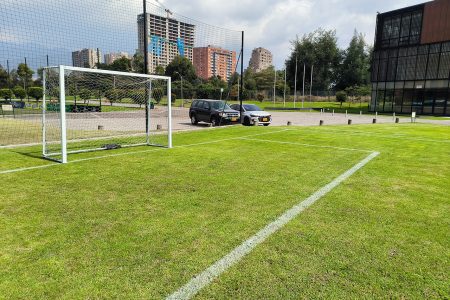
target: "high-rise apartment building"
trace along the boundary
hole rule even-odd
[[[249,68],[255,72],[259,72],[266,69],[271,66],[273,65],[273,58],[272,53],[268,50],[261,47],[257,48],[252,51],[252,55],[249,64]]]
[[[182,56],[188,58],[192,63],[193,59],[193,51],[195,36],[195,25],[182,22],[172,18],[159,16],[152,14],[147,14],[147,27],[149,35],[148,40],[149,64],[148,68],[150,73],[154,73],[157,66],[161,66],[165,67],[177,56]],[[138,49],[140,53],[144,53],[144,18],[144,14],[138,15],[138,40],[139,42]]]
[[[377,25],[372,67],[372,97],[370,107],[371,111],[386,112],[427,114],[434,115],[450,115],[450,0],[436,0],[422,4],[380,14],[377,17]]]
[[[102,54],[101,51],[97,51],[96,49],[83,49],[81,50],[72,52],[72,58],[73,66],[77,67],[90,68],[95,68],[98,62],[102,63],[103,62],[102,58]]]
[[[104,58],[105,64],[109,65],[113,63],[114,63],[114,61],[123,57],[130,59],[130,55],[126,52],[118,52],[116,53],[109,53],[104,55]]]
[[[208,46],[206,47],[197,47],[193,49],[193,63],[196,70],[197,76],[204,79],[208,79],[214,76],[220,76],[221,80],[227,81],[231,77],[235,70],[236,64],[236,52],[213,46]]]

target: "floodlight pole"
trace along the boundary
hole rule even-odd
[[[298,68],[297,63],[298,61],[297,54],[296,52],[295,67],[295,72],[294,89],[294,108],[296,108],[297,94],[297,74]]]
[[[275,66],[274,68],[275,69],[274,76],[274,81],[273,92],[273,96],[274,106],[276,102],[276,86],[277,74]]]
[[[286,105],[286,94],[287,78],[287,67],[285,67],[285,72],[284,85],[284,89],[283,102],[285,108]]]
[[[242,108],[243,102],[243,98],[244,80],[244,67],[243,63],[244,55],[244,31],[242,31],[241,50],[241,68],[240,87],[239,93],[240,109],[240,114],[241,121],[242,123],[243,106]]]
[[[310,104],[312,101],[312,91],[313,79],[314,65],[312,65],[311,70],[311,74],[310,89]]]
[[[304,107],[305,93],[305,84],[306,68],[306,64],[304,63],[303,79],[303,85],[302,100],[302,108]]]

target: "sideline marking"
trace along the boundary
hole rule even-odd
[[[101,156],[98,156],[87,158],[70,161],[67,163],[69,164],[87,161],[121,156],[146,153],[156,151],[167,150],[171,150],[166,148],[153,148],[148,150],[134,151],[114,154]],[[290,129],[284,129],[280,130],[245,136],[223,139],[193,144],[182,145],[173,147],[174,148],[184,148],[204,145],[218,143],[225,141],[234,140],[238,140],[243,138],[259,136],[273,134],[287,131]],[[0,171],[0,175],[21,172],[38,169],[42,169],[57,166],[62,166],[65,164],[58,163],[49,164],[45,165],[29,167]]]
[[[188,283],[166,298],[167,300],[178,299],[189,299],[196,295],[201,290],[217,278],[228,269],[240,261],[245,256],[251,252],[254,248],[265,241],[270,236],[275,233],[309,207],[359,170],[380,154],[379,152],[372,152],[371,154],[348,170],[320,189],[303,201],[292,207],[271,223],[266,226],[254,235],[202,272],[191,279]]]

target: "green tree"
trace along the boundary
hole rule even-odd
[[[132,68],[134,72],[139,73],[144,73],[144,57],[143,55],[139,53],[135,53],[133,57],[132,64]]]
[[[165,75],[165,68],[163,66],[159,65],[155,68],[155,74],[158,75]]]
[[[117,89],[110,89],[106,91],[105,92],[105,96],[110,102],[111,106],[113,106],[113,103],[121,102],[119,101],[122,99],[121,95],[121,91]]]
[[[370,80],[369,76],[370,64],[370,50],[366,43],[362,34],[355,31],[352,39],[348,47],[343,54],[343,61],[340,67],[336,85],[336,89],[345,89],[349,87],[364,85],[368,84]]]
[[[23,101],[23,100],[27,95],[26,91],[25,90],[25,89],[20,86],[17,86],[13,88],[13,91],[14,95],[22,101]]]
[[[13,96],[14,96],[12,91],[10,89],[4,88],[6,89],[0,89],[0,98],[6,100],[6,101],[11,100]]]
[[[21,80],[22,84],[25,90],[28,86],[31,86],[32,81],[32,77],[34,73],[34,71],[29,68],[26,64],[22,63],[20,65],[19,63],[17,70],[17,74]]]
[[[173,82],[174,81],[179,78],[179,74],[184,77],[182,78],[187,81],[192,82],[197,78],[196,73],[194,67],[192,63],[187,57],[176,56],[169,65],[168,64],[165,71],[165,75],[168,76],[172,77]]]
[[[305,88],[310,89],[310,83],[311,71],[313,71],[313,84],[312,88],[315,90],[328,90],[333,87],[336,81],[337,73],[341,58],[340,51],[337,45],[337,39],[335,30],[324,30],[320,28],[315,31],[304,36],[300,39],[298,38],[294,41],[292,41],[293,51],[286,62],[287,70],[288,85],[294,87],[296,63],[297,60],[297,87],[301,87],[303,75],[305,75],[306,80]],[[304,74],[304,65],[306,66],[306,73]]]
[[[117,59],[110,65],[108,67],[109,70],[119,71],[126,72],[131,72],[132,70],[132,61],[126,57],[122,57],[118,59]]]
[[[91,98],[92,94],[90,90],[86,88],[84,88],[80,90],[78,94],[79,94],[80,97],[84,102],[85,103]]]
[[[141,108],[142,106],[142,105],[146,104],[145,90],[143,89],[141,90],[137,90],[133,91],[130,95],[131,100],[132,98],[133,103],[138,104]]]
[[[339,102],[340,102],[340,106],[342,107],[342,104],[347,101],[347,95],[345,91],[338,91],[336,94],[336,101]]]
[[[0,89],[5,88],[9,87],[8,86],[9,81],[9,77],[7,72],[0,64]]]
[[[33,98],[37,101],[39,101],[43,96],[43,88],[39,87],[30,87],[28,90],[28,95]]]

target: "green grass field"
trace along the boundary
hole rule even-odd
[[[174,134],[174,149],[144,147],[71,155],[66,166],[39,159],[41,147],[0,149],[0,299],[92,299],[103,298],[138,299],[160,299],[171,294],[279,216],[357,164],[372,151],[381,152],[378,156],[265,241],[197,294],[196,299],[353,299],[357,298],[446,299],[450,297],[449,279],[450,241],[448,237],[450,204],[450,127],[416,124],[394,125],[258,128],[235,127]],[[24,167],[39,167],[11,174],[5,171]]]

